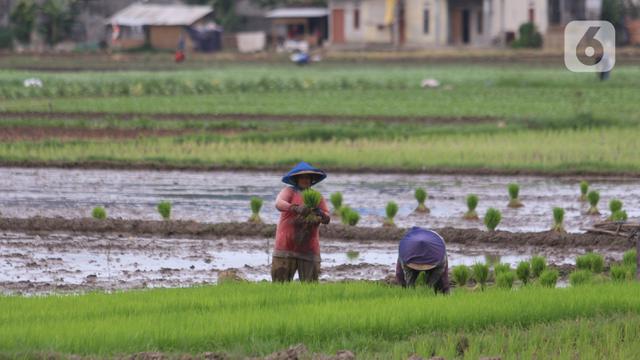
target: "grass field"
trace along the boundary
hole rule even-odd
[[[256,284],[228,284],[202,288],[137,291],[125,293],[35,297],[0,297],[0,347],[3,356],[32,355],[38,353],[55,353],[105,356],[143,351],[159,351],[176,354],[210,351],[223,352],[236,356],[263,355],[302,342],[315,352],[332,353],[340,349],[350,349],[363,358],[404,359],[414,352],[426,357],[437,355],[452,358],[460,355],[458,348],[468,339],[468,349],[463,346],[465,359],[499,355],[503,358],[529,358],[536,357],[570,359],[626,358],[640,350],[640,283],[587,285],[564,289],[549,289],[531,286],[512,291],[492,289],[482,292],[457,291],[450,297],[435,296],[425,288],[406,290],[368,283],[344,283],[313,285],[260,283]]]
[[[575,74],[558,67],[467,65],[395,65],[325,64],[302,68],[285,65],[233,65],[225,64],[208,70],[58,73],[9,71],[0,72],[0,111],[61,113],[57,119],[6,119],[0,122],[0,127],[43,127],[95,129],[154,129],[189,130],[189,133],[132,139],[67,139],[47,138],[30,141],[7,139],[0,143],[0,159],[6,163],[45,162],[65,163],[100,162],[199,167],[206,166],[255,167],[288,166],[301,159],[338,169],[362,168],[403,170],[438,169],[474,172],[483,169],[548,173],[567,172],[640,173],[640,165],[634,150],[638,147],[640,112],[636,111],[640,98],[640,70],[632,66],[618,66],[611,81],[601,83],[591,74]],[[107,113],[107,119],[65,119],[64,113]],[[45,81],[43,89],[23,88],[21,80],[32,75]],[[426,77],[438,78],[444,85],[434,90],[420,89],[420,80]],[[190,119],[189,114],[223,115],[222,119],[211,121]],[[297,120],[296,116],[341,116],[331,121]],[[153,119],[154,114],[175,115],[175,121]],[[124,113],[139,114],[132,120],[121,120]],[[254,114],[255,118],[242,120],[242,114]],[[414,118],[437,119],[437,123]],[[273,119],[287,114],[287,119]]]

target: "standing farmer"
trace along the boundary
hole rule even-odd
[[[396,267],[396,280],[404,287],[415,287],[416,280],[421,272],[425,272],[425,278],[426,284],[437,292],[445,294],[449,293],[448,263],[445,243],[443,238],[435,232],[418,227],[412,227],[404,236],[400,241],[399,248],[399,255]]]
[[[320,202],[318,208],[312,209],[308,208],[304,205],[302,192],[326,178],[325,172],[312,166],[305,162],[300,162],[281,179],[287,186],[278,195],[276,201],[276,207],[280,212],[280,217],[276,232],[276,237],[271,270],[272,280],[280,282],[291,281],[297,270],[300,281],[317,281],[319,277],[320,267],[319,224],[328,224],[330,220],[329,210],[323,197]],[[311,223],[301,220],[311,213],[316,214],[315,221]]]

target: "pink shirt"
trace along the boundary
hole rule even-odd
[[[295,228],[294,221],[297,215],[295,212],[290,211],[291,205],[304,205],[301,192],[292,187],[286,186],[278,195],[276,201],[276,207],[280,212],[280,218],[277,227],[274,254],[275,257],[290,257],[299,258],[305,260],[320,260],[319,233],[319,225],[312,230],[311,241],[301,245],[296,244],[294,238]],[[323,196],[318,208],[328,216],[329,210]]]

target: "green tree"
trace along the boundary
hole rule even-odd
[[[18,3],[10,14],[9,19],[12,33],[15,39],[24,44],[30,43],[31,32],[33,31],[35,21],[37,8],[34,2],[30,0],[23,0]]]
[[[48,45],[54,45],[68,38],[71,33],[77,13],[77,1],[73,0],[45,0],[40,7],[41,22],[38,25],[38,30]]]

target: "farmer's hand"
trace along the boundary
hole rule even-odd
[[[295,205],[295,204],[291,206],[290,210],[295,213],[302,216],[306,216],[310,214],[311,210],[304,205]]]
[[[330,220],[330,216],[328,215],[318,208],[316,208],[315,211],[314,210],[316,216],[320,217],[322,225],[323,224],[329,224]]]

